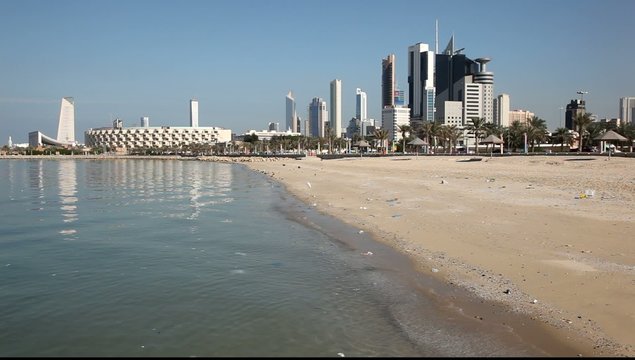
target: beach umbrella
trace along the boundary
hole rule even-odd
[[[612,130],[607,130],[604,134],[600,136],[595,138],[595,140],[606,141],[625,141],[629,140],[627,138]],[[609,148],[608,155],[610,159],[611,154],[611,150]]]
[[[354,144],[354,146],[361,148],[366,148],[370,146],[370,145],[367,141],[363,140],[360,140],[360,141]],[[360,156],[362,156],[362,151],[360,148]]]
[[[492,145],[497,144],[503,144],[503,140],[492,134],[481,140],[480,144],[492,144],[491,153],[490,152],[490,157],[492,157],[493,150],[494,146]]]
[[[416,146],[427,145],[427,142],[417,137],[414,137],[416,138],[409,142],[408,141],[408,145],[414,145]],[[416,153],[418,156],[418,151]]]

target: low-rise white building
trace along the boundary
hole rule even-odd
[[[160,127],[142,127],[116,128],[110,127],[106,128],[90,129],[85,132],[85,145],[91,147],[99,147],[124,148],[129,149],[145,147],[149,148],[154,147],[158,148],[165,147],[177,147],[182,145],[199,144],[211,144],[226,143],[232,140],[231,130],[217,127],[185,127],[164,126]]]
[[[397,141],[402,139],[402,134],[400,130],[399,131],[399,126],[404,125],[410,125],[410,108],[406,107],[386,107],[382,109],[382,128],[388,132],[388,139],[392,141]]]

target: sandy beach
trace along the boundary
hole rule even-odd
[[[485,300],[500,302],[511,311],[522,313],[565,338],[588,344],[593,356],[635,355],[635,193],[635,159],[573,156],[482,157],[482,161],[467,161],[467,157],[406,157],[352,158],[328,160],[310,157],[301,160],[283,159],[272,161],[246,162],[247,166],[279,181],[292,193],[311,206],[373,235],[375,239],[409,255],[421,273],[467,289]]]

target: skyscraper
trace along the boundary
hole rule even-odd
[[[493,110],[493,97],[494,75],[492,72],[487,71],[486,64],[492,60],[489,58],[478,58],[475,60],[479,65],[479,71],[473,75],[473,82],[482,85],[482,116],[486,121],[488,123],[494,123]]]
[[[583,114],[586,112],[585,101],[580,99],[574,99],[566,106],[565,119],[565,127],[570,130],[574,130],[575,123],[574,125],[574,120],[577,114]]]
[[[621,97],[620,100],[620,105],[619,116],[623,124],[624,123],[630,123],[635,125],[635,97]]]
[[[296,104],[295,100],[291,91],[290,90],[286,97],[286,130],[290,130],[295,133],[295,132],[299,132],[296,109]]]
[[[341,137],[342,133],[341,106],[341,80],[335,78],[330,84],[330,114],[329,126],[334,132],[336,137]]]
[[[309,107],[309,118],[308,120],[310,129],[309,136],[318,137],[325,137],[325,126],[328,119],[328,112],[326,102],[322,99],[318,97],[314,97]]]
[[[494,120],[494,124],[502,127],[506,127],[510,126],[509,116],[510,108],[510,98],[508,94],[500,94],[493,102]]]
[[[420,43],[408,47],[408,87],[409,93],[408,106],[411,110],[411,122],[416,123],[420,123],[424,121],[434,121],[435,117],[435,100],[436,96],[435,73],[435,60],[434,52],[430,50],[428,44]]]
[[[359,120],[363,122],[363,121],[367,120],[367,97],[366,92],[362,91],[360,88],[356,88],[356,116]]]
[[[149,117],[145,116],[144,116],[140,118],[140,126],[143,127],[149,127]]]
[[[61,143],[70,144],[75,142],[75,136],[74,121],[75,123],[74,101],[73,97],[64,97],[61,101],[60,113],[59,117],[57,135],[57,141]]]
[[[199,127],[199,113],[198,100],[194,99],[190,99],[190,127]]]
[[[395,54],[389,54],[386,59],[382,59],[382,102],[382,109],[386,107],[395,107],[395,93],[396,89],[395,68]]]

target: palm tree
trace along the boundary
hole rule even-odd
[[[376,130],[375,128],[374,135],[375,139],[380,141],[380,147],[381,149],[382,147],[384,155],[386,152],[387,146],[385,146],[385,142],[388,138],[388,131],[385,129],[381,128],[377,128]]]
[[[620,126],[618,128],[618,132],[624,136],[629,140],[628,142],[629,148],[629,152],[633,152],[633,142],[635,139],[635,126],[633,123],[629,123],[621,122]]]
[[[528,140],[531,145],[532,151],[533,153],[536,142],[539,144],[546,140],[547,136],[547,126],[545,120],[542,119],[536,116],[532,116],[529,120],[528,118],[527,127]]]
[[[556,142],[560,142],[561,146],[561,151],[562,153],[564,149],[564,145],[565,141],[567,141],[570,136],[569,130],[566,128],[561,127],[556,129],[553,135],[554,140],[554,144]]]
[[[403,141],[403,146],[402,151],[405,155],[406,151],[406,147],[405,149],[406,141],[406,133],[409,133],[412,129],[412,127],[408,124],[401,124],[403,125],[398,125],[398,128],[401,133]]]
[[[451,148],[450,147],[450,152],[452,155],[454,149],[454,153],[456,153],[456,146],[459,138],[463,135],[463,131],[456,125],[450,125],[446,127],[448,128],[447,133]]]
[[[475,136],[475,151],[478,156],[478,151],[479,139],[482,135],[485,130],[486,126],[486,119],[484,118],[473,117],[470,124],[468,124],[467,128],[469,132],[474,134]]]
[[[586,112],[584,113],[577,113],[573,119],[574,125],[578,132],[579,144],[578,152],[583,152],[583,136],[586,129],[592,122],[591,113]]]

